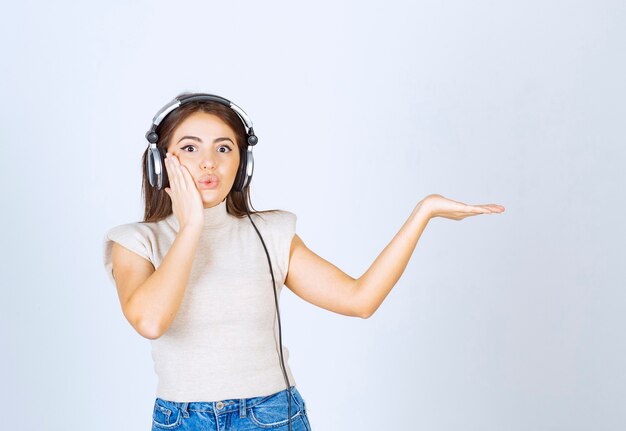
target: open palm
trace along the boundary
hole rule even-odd
[[[432,194],[423,199],[421,205],[427,212],[431,218],[440,217],[456,220],[460,220],[464,218],[481,214],[488,214],[501,213],[506,209],[502,206],[497,204],[490,204],[470,205],[450,199],[438,194]]]

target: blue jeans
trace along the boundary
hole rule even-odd
[[[165,400],[158,397],[155,400],[152,419],[152,431],[161,430],[179,430],[244,431],[261,430],[289,431],[287,388],[273,394],[251,398],[222,400],[218,402],[177,402]],[[304,400],[295,386],[291,386],[289,392],[291,396],[291,431],[312,431],[306,412]]]

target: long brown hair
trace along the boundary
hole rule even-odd
[[[218,102],[210,101],[194,101],[186,104],[169,113],[157,127],[156,132],[159,136],[157,147],[163,156],[166,152],[169,142],[174,130],[190,115],[196,112],[203,112],[217,116],[229,126],[234,132],[241,162],[248,148],[246,130],[239,116],[230,108]],[[142,195],[144,202],[144,213],[143,222],[156,222],[165,218],[173,213],[171,197],[163,189],[159,190],[150,185],[146,163],[148,155],[147,146],[142,158]],[[226,208],[228,213],[240,218],[246,217],[247,213],[243,203],[245,198],[250,214],[256,214],[280,211],[279,209],[258,211],[253,208],[250,198],[250,182],[243,192],[243,198],[241,192],[231,189],[226,198]],[[177,97],[195,94],[190,92],[182,92]]]

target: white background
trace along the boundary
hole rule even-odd
[[[626,380],[624,227],[626,55],[626,7],[623,1],[482,1],[218,2],[124,1],[112,2],[14,2],[3,7],[0,30],[2,105],[0,172],[2,176],[2,300],[0,304],[0,428],[31,430],[148,430],[156,385],[148,340],[138,335],[124,318],[114,286],[107,280],[102,263],[102,238],[108,227],[141,219],[141,155],[146,146],[145,133],[155,112],[181,91],[209,92],[231,99],[249,113],[260,141],[256,147],[252,199],[255,209],[283,208],[298,214],[297,232],[311,249],[356,278],[364,273],[426,194],[435,193],[470,204],[497,203],[507,207],[503,214],[478,216],[459,221],[437,218],[429,222],[401,279],[371,319],[350,318],[313,306],[284,288],[281,303],[283,340],[314,431],[404,429],[440,431],[619,430],[626,428]]]

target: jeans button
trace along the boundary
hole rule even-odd
[[[224,407],[224,403],[220,401],[216,404],[217,409],[220,410]]]

